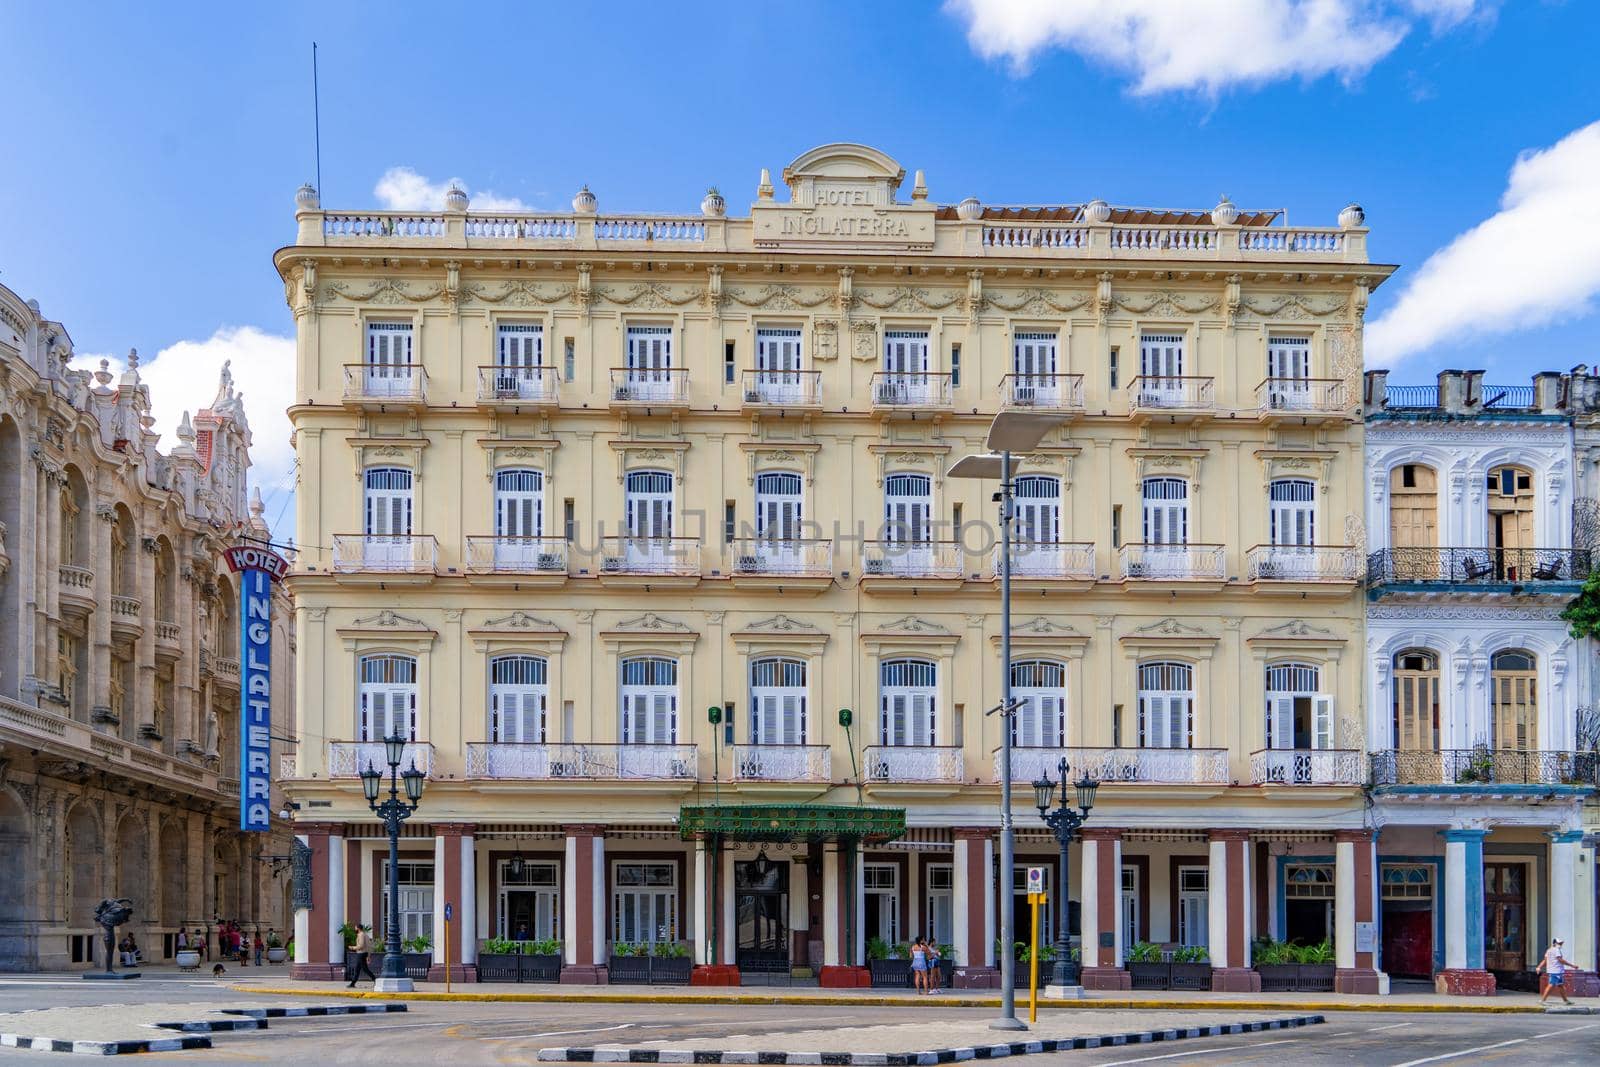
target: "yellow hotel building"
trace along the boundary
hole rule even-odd
[[[568,214],[477,214],[457,189],[437,213],[326,212],[309,186],[297,197],[297,241],[274,257],[297,328],[298,565],[298,751],[283,767],[300,837],[312,848],[312,906],[297,913],[297,973],[324,976],[339,967],[341,924],[385,922],[387,843],[355,777],[398,730],[429,784],[402,841],[398,919],[406,936],[434,936],[432,971],[441,972],[447,902],[452,970],[472,978],[485,938],[558,942],[561,981],[616,981],[684,953],[706,981],[813,975],[849,984],[875,949],[927,934],[952,947],[958,985],[996,981],[999,702],[1001,679],[994,484],[945,478],[1004,407],[1056,412],[1062,421],[1019,471],[1012,683],[1018,867],[1055,863],[1027,783],[1067,762],[1105,782],[1069,869],[1088,986],[1127,988],[1126,955],[1136,942],[1205,949],[1216,989],[1251,989],[1250,942],[1287,908],[1302,938],[1320,923],[1337,948],[1339,989],[1373,989],[1374,852],[1362,802],[1362,317],[1369,293],[1393,268],[1369,263],[1362,210],[1350,205],[1331,228],[1288,228],[1274,212],[1147,210],[1091,201],[1063,206],[942,205],[882,151],[836,143],[803,153],[738,217],[712,189],[695,215],[607,214],[585,187]]]

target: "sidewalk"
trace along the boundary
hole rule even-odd
[[[239,991],[271,996],[350,997],[365,999],[543,1003],[774,1004],[951,1008],[999,1006],[999,996],[987,991],[951,991],[932,996],[877,990],[761,987],[611,986],[491,983],[455,983],[447,993],[443,983],[418,982],[412,994],[375,994],[369,985],[352,990],[342,982],[294,981],[233,986]],[[1040,995],[1040,1011],[1096,1009],[1270,1011],[1315,1012],[1342,1011],[1448,1013],[1540,1013],[1537,995],[1529,993],[1504,993],[1491,997],[1446,996],[1428,993],[1401,993],[1383,996],[1307,993],[1264,994],[1167,992],[1112,993],[1089,990],[1080,1001],[1050,1001]],[[1017,997],[1019,1012],[1025,1010],[1028,995],[1024,990]]]

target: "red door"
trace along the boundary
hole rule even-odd
[[[1402,910],[1386,907],[1383,912],[1382,963],[1384,971],[1395,977],[1430,978],[1433,972],[1433,918],[1431,910]]]

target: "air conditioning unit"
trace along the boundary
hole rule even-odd
[[[760,761],[756,759],[747,759],[739,762],[737,772],[740,779],[757,780],[765,778]]]
[[[1269,559],[1261,562],[1258,567],[1258,577],[1266,579],[1285,577],[1286,569],[1281,562]]]
[[[618,556],[605,556],[602,560],[602,571],[614,572],[621,571],[624,566],[624,557]]]
[[[560,553],[546,552],[537,554],[535,562],[536,569],[543,571],[559,571],[564,569],[564,560]]]
[[[886,781],[890,780],[890,767],[888,761],[880,761],[869,768],[869,776],[876,781]]]
[[[618,384],[613,387],[613,399],[618,400],[630,400],[633,396],[633,390],[631,386],[627,384]]]
[[[1126,571],[1127,578],[1138,578],[1145,577],[1147,573],[1147,564],[1143,561],[1134,561],[1127,564]]]

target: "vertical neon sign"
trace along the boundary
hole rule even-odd
[[[240,830],[266,832],[271,830],[271,627],[272,583],[286,576],[290,564],[280,555],[262,546],[236,546],[225,551],[230,568],[241,576],[240,589],[241,706],[240,723]]]

